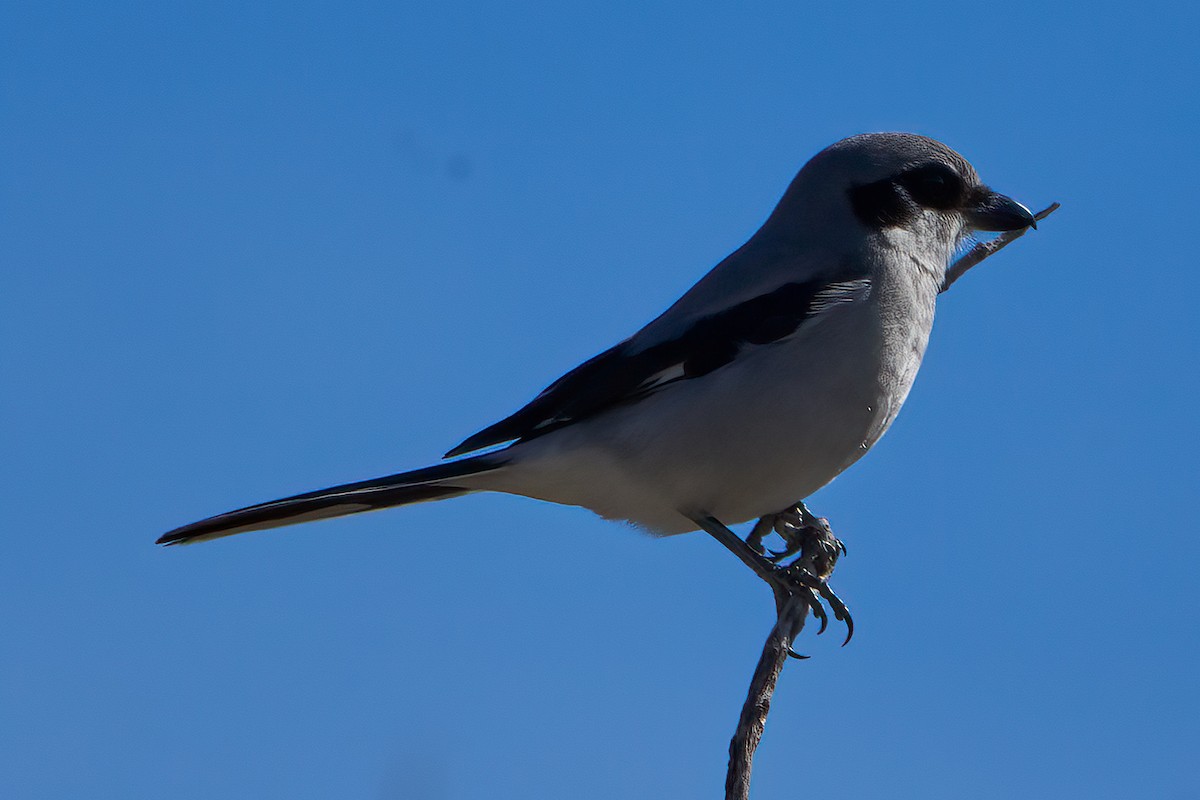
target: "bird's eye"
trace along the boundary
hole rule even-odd
[[[940,209],[951,209],[960,205],[964,192],[964,185],[962,180],[952,168],[944,164],[936,163],[916,167],[906,171],[899,177],[899,182],[916,202],[926,207]]]

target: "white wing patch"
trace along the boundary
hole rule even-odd
[[[649,391],[667,383],[681,379],[685,376],[684,364],[680,362],[668,367],[650,376],[637,387],[637,391],[642,392]]]
[[[814,320],[829,311],[838,307],[863,301],[869,297],[871,288],[871,280],[867,278],[860,278],[854,280],[832,283],[815,294],[810,306],[810,313]]]

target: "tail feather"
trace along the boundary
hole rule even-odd
[[[189,544],[244,532],[255,531],[329,518],[463,495],[476,490],[452,483],[457,479],[493,470],[503,466],[507,460],[490,454],[370,480],[336,486],[234,510],[198,521],[172,530],[160,537],[156,543],[166,545]]]

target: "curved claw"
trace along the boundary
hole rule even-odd
[[[841,646],[846,646],[853,637],[855,628],[853,620],[848,611],[844,610],[841,614],[835,611],[835,616],[846,625],[847,632]]]
[[[810,656],[806,655],[800,654],[790,647],[787,647],[787,655],[792,658],[799,660],[805,660],[811,658]]]
[[[829,604],[836,618],[846,624],[847,628],[847,634],[842,644],[844,646],[849,643],[854,633],[854,625],[852,617],[848,608],[833,591],[829,588],[827,584],[822,583],[819,590],[820,594]]]

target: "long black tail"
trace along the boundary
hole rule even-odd
[[[452,484],[455,479],[501,468],[508,460],[498,454],[488,454],[380,478],[337,486],[255,505],[221,514],[174,529],[157,539],[157,544],[172,545],[199,542],[239,533],[265,529],[463,495],[475,490]]]

